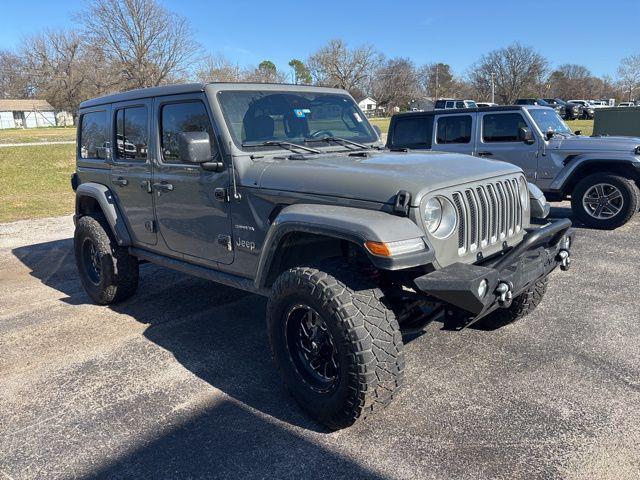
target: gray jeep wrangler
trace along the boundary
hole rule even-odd
[[[547,275],[558,266],[568,269],[572,234],[568,219],[531,227],[531,212],[544,218],[549,204],[535,187],[529,189],[521,169],[507,163],[475,159],[466,155],[392,152],[383,149],[378,134],[348,94],[336,89],[289,85],[199,84],[149,88],[86,101],[80,107],[76,172],[71,180],[76,196],[74,252],[83,287],[98,305],[126,300],[138,289],[138,262],[147,261],[268,297],[267,322],[272,355],[289,390],[304,409],[331,429],[346,427],[390,402],[402,381],[404,362],[401,324],[414,330],[436,318],[457,329],[483,318],[497,326],[516,320],[537,307],[547,287]]]
[[[608,229],[614,229],[628,222],[640,207],[640,138],[626,137],[590,137],[574,134],[554,110],[548,107],[524,105],[397,114],[392,119],[386,144],[392,149],[425,149],[461,153],[510,162],[522,168],[528,180],[542,189],[547,199],[554,201],[570,198],[574,217],[589,227]]]

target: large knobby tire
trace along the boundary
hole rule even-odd
[[[545,276],[535,282],[533,285],[513,299],[511,305],[507,308],[500,308],[494,311],[481,320],[484,325],[491,328],[499,328],[512,323],[526,316],[535,310],[542,300],[547,289],[548,281],[548,277]]]
[[[329,262],[317,267],[296,267],[283,272],[275,282],[267,305],[267,323],[273,357],[288,389],[303,409],[316,419],[331,429],[345,428],[366,417],[390,403],[402,382],[404,366],[404,348],[398,323],[393,313],[381,301],[383,294],[374,284],[339,263]],[[315,334],[318,339],[318,354],[323,351],[331,360],[324,363],[330,369],[323,374],[330,379],[319,380],[309,367],[305,350],[299,346],[305,330],[297,327],[304,322],[300,318],[317,318]]]
[[[113,304],[124,300],[132,296],[137,289],[139,274],[138,259],[129,254],[126,248],[118,246],[102,217],[84,216],[77,220],[74,238],[74,248],[76,263],[82,284],[87,293],[95,303],[102,305]]]
[[[609,173],[596,173],[586,177],[576,184],[571,194],[572,214],[588,227],[603,229],[615,229],[627,223],[639,209],[640,199],[637,185],[630,179]],[[600,208],[595,199],[604,197],[611,198],[610,203],[603,207],[599,215],[598,208]],[[584,204],[586,200],[593,202],[589,207]],[[613,211],[618,211],[615,215],[605,218]],[[592,208],[596,210],[589,214]],[[596,218],[598,216],[603,218]]]

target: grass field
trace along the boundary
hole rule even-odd
[[[573,130],[571,131],[581,130],[583,135],[592,135],[593,131],[593,120],[575,120],[571,121],[567,121],[568,126]],[[388,133],[390,118],[371,118],[369,119],[372,124],[376,125],[380,128],[383,133]]]
[[[70,176],[74,168],[74,144],[63,145],[0,147],[0,223],[21,219],[44,217],[72,213],[73,209],[74,195],[70,185]]]
[[[67,141],[76,139],[76,127],[48,127],[46,128],[16,129],[0,129],[0,144],[20,143],[39,142]]]

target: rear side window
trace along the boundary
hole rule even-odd
[[[450,108],[454,108],[455,104],[455,102],[451,101],[447,101],[445,105],[445,108],[450,109]]]
[[[457,101],[459,102],[456,102],[456,108],[465,108],[465,102],[461,101]]]
[[[445,103],[447,103],[443,100],[437,100],[435,103],[434,108],[439,109],[445,108]]]
[[[461,144],[470,143],[471,139],[471,130],[472,120],[470,115],[457,115],[453,116],[444,116],[439,118],[437,122],[437,144]]]
[[[116,115],[116,141],[115,158],[121,160],[146,160],[148,147],[148,132],[147,111],[146,107],[131,107],[117,110]]]
[[[178,135],[183,132],[207,132],[213,149],[214,139],[213,131],[211,125],[206,109],[203,103],[199,101],[191,101],[187,102],[167,104],[161,107],[161,146],[164,162],[181,163],[178,145]]]
[[[87,159],[107,159],[110,146],[109,139],[109,119],[106,111],[96,111],[82,114],[80,126],[80,143],[79,152],[80,158]]]
[[[407,118],[400,118],[396,120],[392,137],[392,147],[407,148],[430,148],[433,129],[433,117],[409,117]]]
[[[484,115],[482,122],[482,137],[484,142],[515,142],[519,141],[518,135],[519,129],[529,127],[520,113],[510,113],[508,114],[490,114]]]

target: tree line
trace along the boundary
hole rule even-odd
[[[206,54],[194,39],[194,34],[187,19],[167,10],[155,0],[92,0],[74,18],[77,28],[63,31],[46,30],[26,39],[14,50],[0,51],[0,98],[44,98],[56,109],[76,113],[80,101],[112,92],[195,80],[204,82],[219,81],[282,82],[331,86],[347,89],[356,99],[372,96],[380,107],[404,109],[417,99],[451,97],[490,101],[493,92],[497,103],[510,104],[520,97],[569,98],[633,100],[640,95],[640,54],[622,59],[616,78],[595,76],[585,65],[566,64],[552,68],[550,61],[530,47],[515,43],[485,54],[462,75],[456,75],[447,63],[439,62],[418,66],[409,58],[388,58],[372,45],[350,47],[342,39],[333,39],[305,59],[292,59],[289,63],[290,71],[282,71],[268,58],[256,66],[241,67],[222,54]]]

